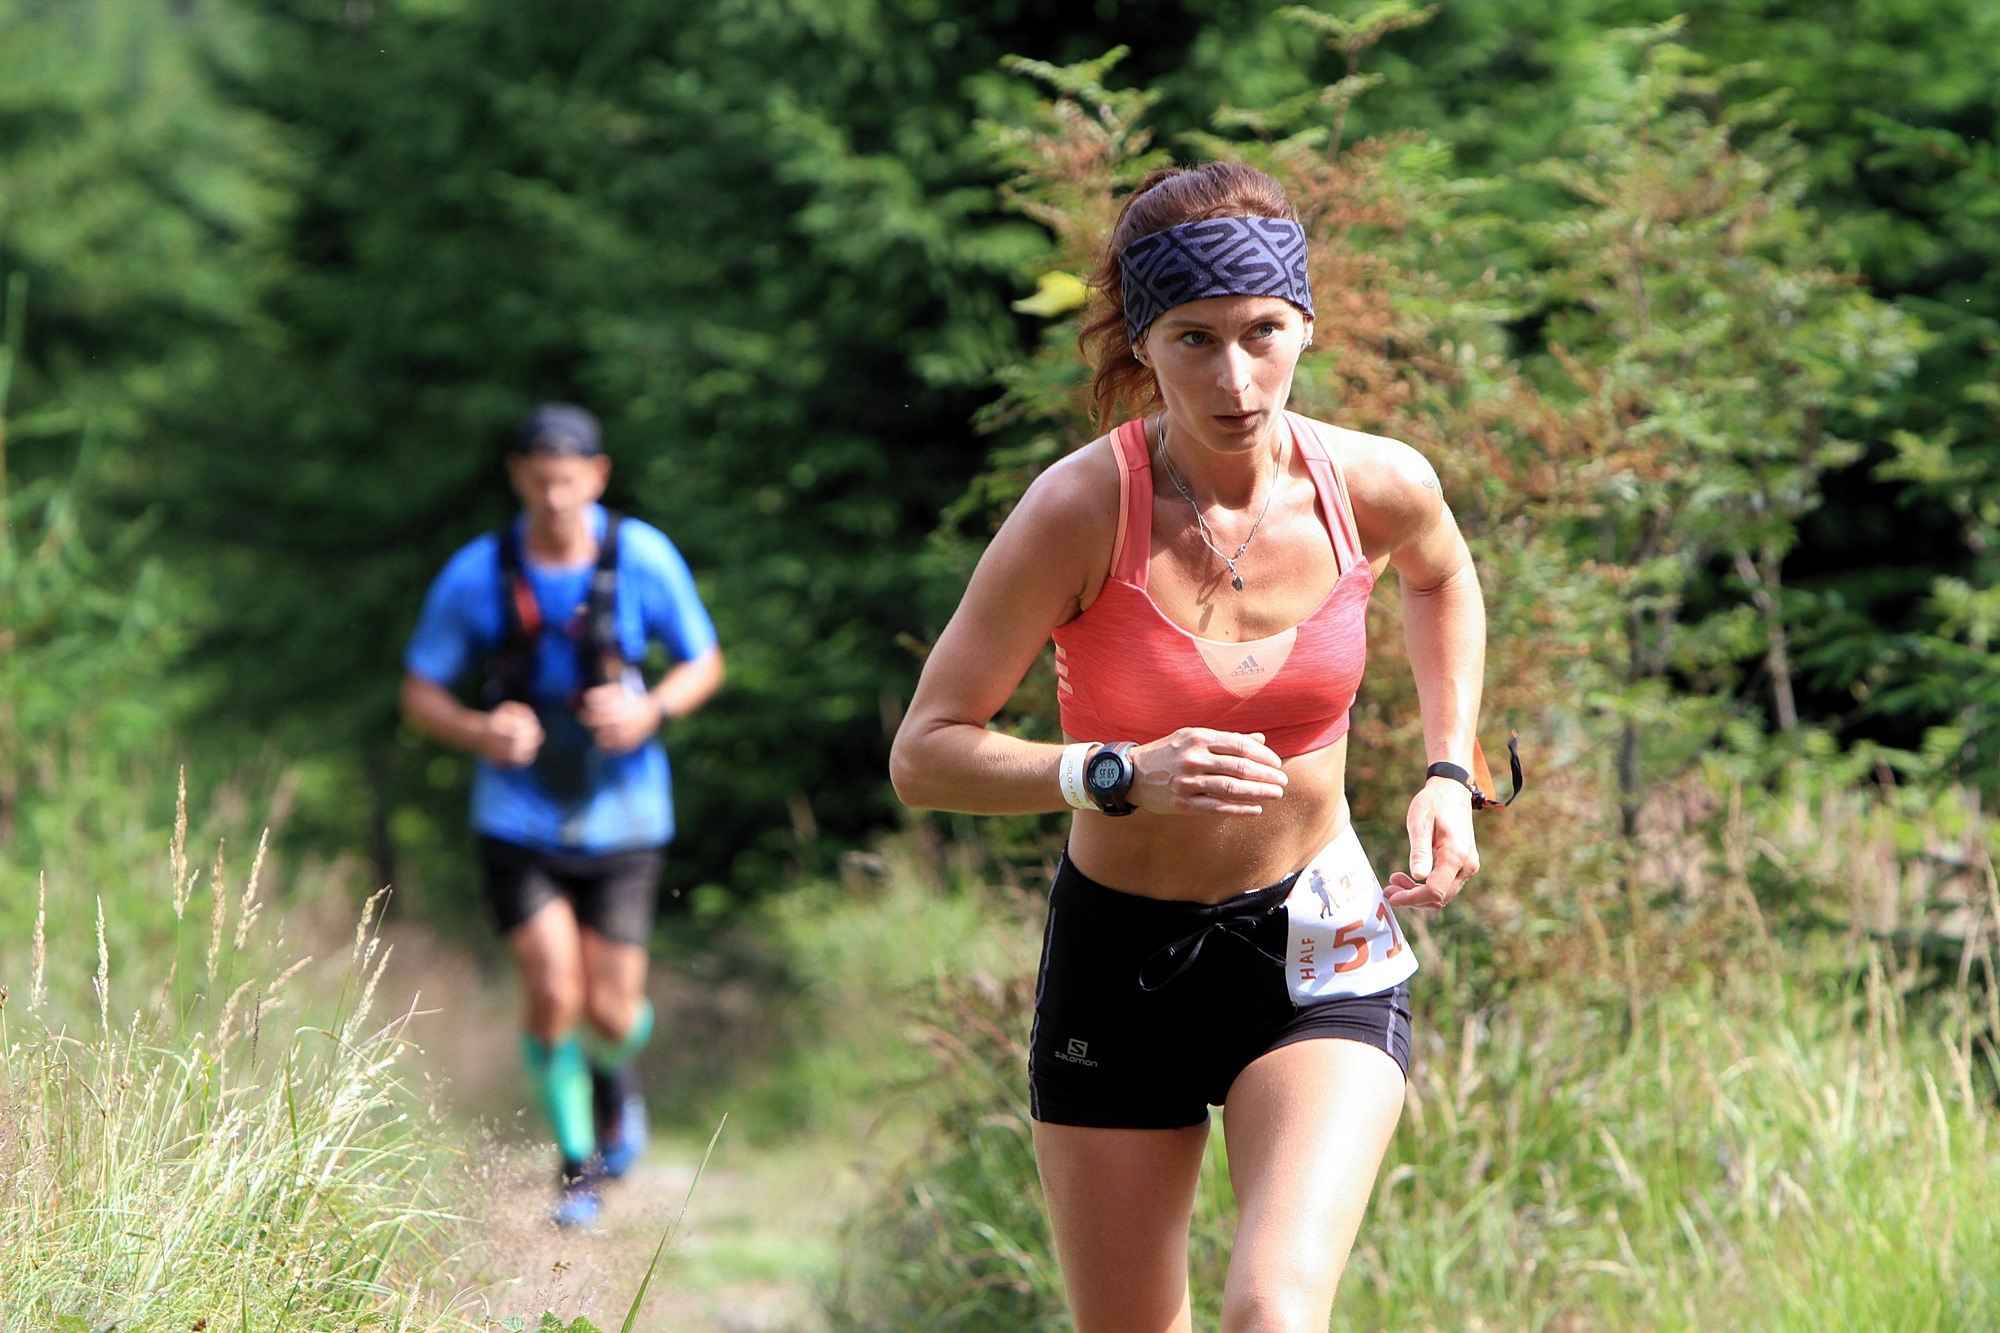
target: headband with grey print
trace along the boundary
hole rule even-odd
[[[1155,319],[1172,307],[1203,298],[1232,295],[1272,296],[1287,300],[1310,316],[1313,312],[1303,227],[1289,220],[1257,216],[1236,216],[1186,223],[1139,238],[1124,248],[1120,260],[1128,337],[1135,344]]]

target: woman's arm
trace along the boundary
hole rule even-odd
[[[1061,747],[1011,737],[986,726],[1020,684],[1055,627],[1076,615],[1109,566],[1116,523],[1116,478],[1096,475],[1117,464],[1098,445],[1059,461],[1036,479],[1001,527],[975,569],[961,603],[927,657],[916,690],[892,745],[889,774],[899,797],[908,806],[993,814],[1038,812],[1064,808],[1057,775]]]
[[[1118,483],[1109,441],[1101,441],[1055,464],[1035,481],[979,561],[961,604],[933,648],[892,747],[890,769],[897,795],[909,806],[985,814],[1032,813],[1066,809],[1058,779],[1061,745],[1025,741],[987,727],[1024,678],[1055,627],[1076,616],[1094,597],[1107,576],[1118,515]],[[1133,759],[1139,774],[1128,799],[1144,809],[1252,813],[1283,794],[1284,776],[1260,738],[1186,728],[1140,749]]]
[[[1401,581],[1406,646],[1417,688],[1424,729],[1427,763],[1450,762],[1470,771],[1483,680],[1485,632],[1483,598],[1469,550],[1443,497],[1435,472],[1417,451],[1390,440],[1370,439],[1365,462],[1352,470],[1357,523],[1372,559],[1387,558]],[[1411,840],[1410,874],[1391,875],[1390,903],[1441,908],[1480,867],[1472,828],[1470,791],[1449,778],[1428,778],[1412,801],[1405,821]]]

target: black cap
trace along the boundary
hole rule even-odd
[[[596,418],[584,408],[568,403],[545,403],[532,410],[518,424],[509,453],[516,456],[597,457],[602,451],[600,428]]]

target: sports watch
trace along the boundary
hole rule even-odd
[[[1127,798],[1135,777],[1135,768],[1130,756],[1135,747],[1134,742],[1122,741],[1103,746],[1089,759],[1084,772],[1085,791],[1098,810],[1108,816],[1123,816],[1133,814],[1137,808]]]

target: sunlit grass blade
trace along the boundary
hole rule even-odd
[[[684,1198],[680,1213],[664,1232],[645,1271],[621,1326],[620,1333],[631,1333],[653,1279],[669,1244],[677,1234],[691,1204],[697,1187],[728,1121],[728,1114],[724,1113],[720,1118],[699,1162]]]

